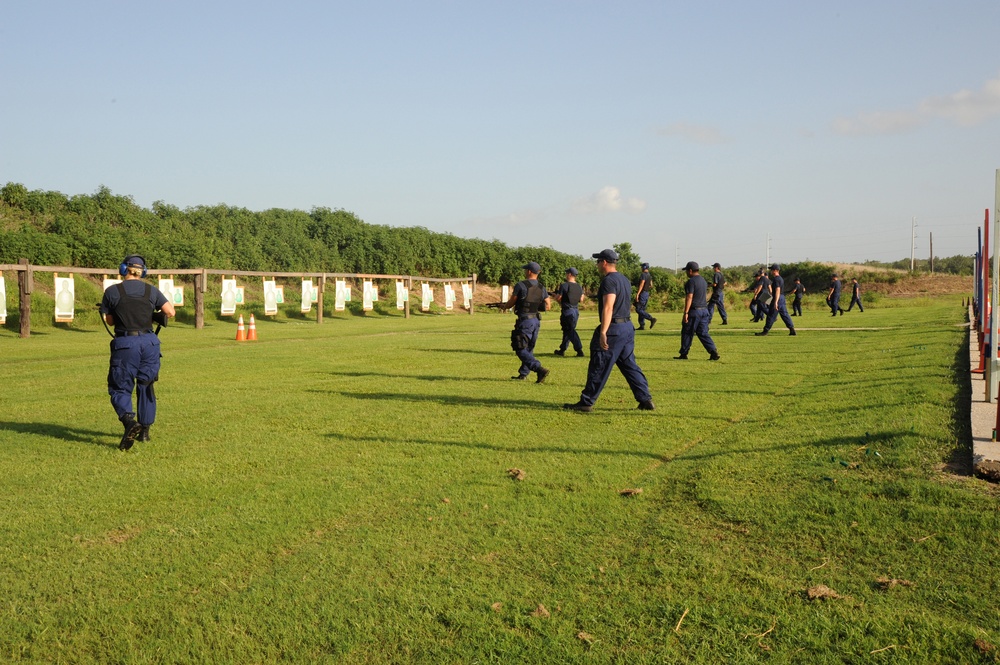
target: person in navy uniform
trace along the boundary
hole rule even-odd
[[[709,323],[713,320],[714,310],[717,307],[722,319],[722,325],[728,325],[728,319],[724,304],[724,287],[726,282],[719,263],[714,263],[713,268],[714,272],[713,277],[711,298],[708,303]]]
[[[755,297],[757,304],[753,322],[755,323],[766,319],[769,314],[769,303],[771,299],[771,283],[764,268],[760,268],[759,277],[755,293]]]
[[[832,316],[837,316],[837,314],[843,315],[844,311],[839,305],[841,295],[842,285],[837,274],[832,274],[832,280],[829,286],[829,292],[827,298],[827,302],[831,309]]]
[[[771,287],[771,303],[765,325],[762,331],[755,333],[758,336],[766,336],[779,315],[783,322],[789,330],[789,335],[795,336],[796,332],[794,328],[794,324],[789,315],[786,306],[786,300],[784,290],[784,281],[780,274],[780,267],[777,263],[770,266],[772,274],[770,281]]]
[[[751,294],[749,306],[752,315],[751,322],[757,322],[757,297],[761,284],[762,274],[759,269],[754,275],[754,280],[748,290]]]
[[[860,297],[860,286],[856,278],[852,278],[852,298],[847,311],[850,312],[855,304],[857,304],[860,312],[864,312],[863,306]]]
[[[802,312],[801,305],[802,297],[806,290],[804,286],[801,283],[799,278],[795,278],[792,291],[794,298],[792,305],[792,312],[791,316],[802,316]]]
[[[707,283],[699,273],[699,265],[693,261],[689,261],[685,267],[688,278],[684,288],[685,294],[685,299],[681,338],[681,345],[679,354],[675,359],[686,360],[695,335],[697,336],[713,361],[720,359],[716,346],[709,333],[709,316],[707,306]]]
[[[646,377],[636,362],[634,354],[635,330],[630,320],[631,298],[631,285],[628,279],[617,271],[618,254],[613,250],[606,249],[593,255],[602,278],[597,297],[600,324],[594,332],[590,346],[590,358],[586,383],[578,402],[564,405],[565,409],[583,412],[591,412],[615,365],[621,371],[638,403],[638,410],[655,410]]]
[[[572,266],[566,270],[566,280],[559,286],[554,295],[555,299],[561,305],[560,323],[563,335],[560,347],[554,351],[554,355],[563,356],[570,345],[572,345],[578,357],[584,357],[582,342],[576,330],[579,314],[578,306],[583,298],[583,289],[576,281],[578,274],[578,269]]]
[[[156,400],[153,383],[157,381],[160,368],[160,340],[153,331],[154,313],[161,312],[160,317],[175,317],[175,307],[158,289],[143,281],[148,269],[142,256],[132,255],[126,257],[118,267],[123,280],[105,290],[99,309],[108,325],[113,327],[115,336],[110,345],[110,364],[107,382],[112,406],[124,427],[124,433],[119,444],[119,450],[129,450],[137,439],[148,442],[150,428],[154,423],[156,415]],[[132,393],[136,392],[136,409],[132,403]]]
[[[502,310],[514,309],[517,319],[511,334],[511,347],[522,362],[517,375],[510,378],[517,380],[526,380],[531,371],[537,373],[536,383],[543,383],[550,372],[532,355],[537,340],[540,327],[539,312],[546,310],[550,304],[550,299],[546,289],[537,279],[541,269],[538,263],[533,261],[522,266],[526,278],[515,285],[511,296],[507,303],[501,305]]]
[[[635,298],[636,303],[635,308],[638,316],[639,330],[645,330],[645,320],[650,320],[650,330],[655,324],[657,319],[648,314],[646,310],[651,293],[652,281],[648,263],[641,263],[642,272]]]

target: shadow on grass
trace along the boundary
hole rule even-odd
[[[329,393],[336,393],[348,398],[363,400],[417,402],[415,403],[434,403],[451,406],[494,407],[505,407],[517,409],[526,409],[564,412],[561,403],[553,403],[549,404],[535,400],[523,399],[503,399],[495,397],[471,397],[467,395],[426,395],[406,393],[395,393],[375,392],[371,393],[312,390],[308,392]]]
[[[414,349],[418,351],[433,353],[447,353],[470,354],[497,356],[509,356],[516,359],[513,351],[505,351],[501,352],[497,351],[478,350],[458,348],[425,348]]]
[[[338,433],[330,433],[324,436],[334,439],[362,443],[394,443],[465,448],[472,450],[489,450],[499,452],[522,453],[554,453],[578,455],[585,454],[600,456],[627,456],[665,460],[669,460],[667,456],[648,451],[620,449],[610,449],[604,446],[591,448],[560,446],[506,446],[483,442],[423,439],[412,438],[388,439],[377,437],[352,436]]]
[[[452,375],[429,375],[397,374],[380,372],[360,371],[332,371],[319,373],[335,376],[341,376],[355,378],[363,378],[368,377],[372,378],[395,379],[408,379],[424,381],[452,381],[475,382],[484,382],[482,381],[494,382],[496,379],[488,378],[463,377]]]
[[[964,344],[959,345],[952,366],[956,388],[952,411],[952,423],[956,444],[944,466],[948,471],[957,475],[970,476],[973,472],[972,458],[973,438],[971,422],[971,403],[972,399],[971,378],[969,363],[969,346],[971,342],[971,335],[975,334],[970,327],[969,333],[964,339]]]
[[[0,421],[0,431],[9,431],[21,434],[28,434],[55,438],[67,441],[117,448],[119,442],[110,442],[109,439],[115,438],[108,432],[101,432],[70,427],[49,423],[29,423]]]
[[[880,444],[887,444],[904,437],[913,435],[909,430],[900,430],[893,432],[879,432],[862,437],[854,436],[839,436],[798,443],[782,444],[770,446],[760,446],[741,448],[734,448],[730,447],[712,452],[690,454],[686,452],[682,452],[674,456],[668,455],[659,456],[666,462],[675,461],[693,461],[710,459],[723,456],[736,458],[742,454],[755,454],[778,451],[788,451],[805,448],[825,448],[849,446],[862,446],[877,449]]]

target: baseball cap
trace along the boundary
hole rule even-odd
[[[699,264],[694,261],[690,261],[685,265],[685,270],[688,271],[696,272],[700,270]]]
[[[721,268],[721,266],[720,264],[716,262],[717,263],[713,263],[712,266],[714,268]]]
[[[138,266],[145,267],[146,265],[142,256],[136,255],[132,255],[125,257],[123,263],[130,266]]]
[[[536,262],[532,261],[522,266],[522,269],[528,270],[536,274],[541,273],[541,266]]]
[[[769,269],[772,270],[776,270],[780,271],[780,267],[779,264],[775,263],[771,265]]]
[[[610,249],[605,249],[600,252],[592,254],[592,258],[605,261],[609,263],[617,263],[619,256],[614,250]]]
[[[579,273],[578,269],[574,267],[569,267],[571,268],[567,268],[565,272],[574,276],[577,276]]]
[[[650,265],[649,263],[642,263],[641,266],[642,269],[649,269]]]

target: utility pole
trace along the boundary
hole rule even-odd
[[[771,240],[770,234],[768,232],[766,239],[765,264],[764,262],[765,268],[771,264],[770,258]]]
[[[934,271],[934,263],[933,240],[933,236],[932,232],[929,232],[929,245],[930,251],[929,264],[930,272],[933,273]]]
[[[911,219],[911,259],[910,272],[914,272],[915,246],[915,235],[916,219],[914,215]]]
[[[675,275],[678,274],[679,268],[679,245],[675,245]]]

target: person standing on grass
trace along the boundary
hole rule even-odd
[[[709,333],[709,318],[706,295],[707,291],[707,282],[699,275],[699,266],[695,261],[690,261],[684,266],[688,279],[684,286],[685,294],[685,300],[681,336],[681,345],[679,355],[674,359],[687,360],[694,336],[698,337],[705,349],[710,355],[710,360],[715,361],[720,359],[716,346]]]
[[[794,279],[794,284],[792,291],[794,298],[792,305],[792,312],[791,316],[802,316],[802,311],[801,306],[802,296],[806,291],[805,287],[801,283],[799,278]]]
[[[591,412],[615,365],[621,371],[638,403],[638,409],[651,411],[655,409],[646,378],[636,362],[634,354],[635,329],[630,320],[631,300],[631,285],[628,279],[617,271],[618,254],[614,250],[606,249],[593,255],[602,278],[598,292],[597,301],[600,323],[593,335],[590,346],[590,358],[586,383],[578,402],[564,405],[565,409],[583,412]]]
[[[511,346],[521,363],[517,376],[510,377],[515,380],[526,380],[531,371],[537,373],[536,383],[543,383],[550,372],[532,355],[540,329],[539,312],[549,309],[550,299],[544,286],[539,283],[538,278],[541,269],[538,263],[533,261],[523,265],[525,279],[517,283],[509,300],[499,307],[504,311],[514,308],[517,318],[511,334]]]
[[[571,343],[578,357],[584,357],[582,342],[576,329],[579,315],[578,307],[583,297],[582,287],[575,281],[579,271],[574,267],[566,269],[566,279],[558,288],[554,295],[555,299],[561,305],[560,324],[563,334],[560,346],[553,354],[563,356]]]
[[[724,294],[725,278],[721,271],[721,265],[714,262],[713,267],[714,272],[713,277],[711,297],[708,303],[709,321],[710,325],[714,314],[714,309],[717,307],[722,320],[722,325],[728,325],[728,320],[726,311],[724,305]]]
[[[852,278],[852,298],[847,311],[850,312],[855,304],[857,304],[860,312],[864,312],[864,311],[860,297],[860,286],[856,278]]]
[[[831,309],[832,316],[837,316],[837,314],[843,315],[844,311],[839,305],[841,295],[842,285],[837,274],[833,274],[829,288],[829,292],[827,298],[827,302]]]
[[[796,334],[793,323],[786,309],[786,301],[784,291],[784,281],[780,274],[780,266],[777,264],[773,264],[769,267],[772,272],[771,283],[771,303],[764,329],[754,334],[758,336],[766,336],[779,315],[789,331],[789,336],[795,336]]]
[[[766,319],[769,314],[769,302],[771,299],[771,282],[766,273],[766,269],[760,268],[760,277],[755,295],[757,303],[756,312],[753,322],[758,322]]]
[[[119,444],[119,450],[129,450],[137,438],[141,441],[149,441],[149,431],[155,420],[156,412],[156,400],[153,383],[157,381],[160,368],[160,342],[152,327],[156,312],[161,324],[176,313],[173,304],[156,288],[142,280],[146,275],[147,269],[143,256],[129,255],[119,265],[119,272],[123,280],[105,290],[99,307],[106,323],[114,329],[107,382],[112,406],[125,430]],[[136,407],[133,411],[132,393],[136,392]]]
[[[645,320],[650,320],[650,330],[655,324],[657,319],[648,314],[647,309],[648,302],[651,294],[652,278],[649,269],[650,267],[648,263],[641,264],[642,271],[635,299],[636,303],[635,307],[638,317],[639,330],[645,330]]]

